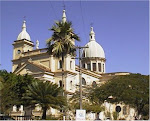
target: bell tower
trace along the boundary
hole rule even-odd
[[[18,36],[16,41],[14,41],[13,45],[12,43],[13,47],[13,58],[12,62],[13,62],[12,72],[14,72],[15,69],[21,65],[21,63],[22,63],[20,58],[23,57],[25,52],[27,52],[32,51],[34,46],[33,42],[32,42],[29,34],[27,33],[26,28],[26,21],[23,21],[22,30]]]
[[[13,42],[15,43],[11,44],[14,46],[13,53],[13,60],[18,59],[21,57],[24,52],[32,51],[34,46],[32,41],[31,40],[30,35],[27,33],[26,28],[26,21],[23,21],[22,31],[21,32],[18,36],[16,41]]]

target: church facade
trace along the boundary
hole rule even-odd
[[[32,42],[29,34],[28,34],[26,25],[26,21],[23,21],[22,30],[18,36],[16,41],[14,41],[13,45],[13,49],[12,72],[16,74],[20,74],[22,75],[27,74],[31,75],[36,78],[46,81],[49,81],[55,83],[64,88],[66,92],[67,92],[71,95],[73,93],[78,89],[79,89],[79,66],[75,64],[75,59],[74,59],[69,55],[67,55],[64,59],[64,78],[62,83],[62,60],[57,58],[52,55],[49,55],[46,48],[39,48],[39,42],[37,39],[36,44],[37,45],[34,45],[33,40]],[[96,42],[94,29],[92,26],[89,35],[89,42],[84,46],[89,48],[84,48],[83,51],[82,55],[83,59],[81,61],[82,69],[81,67],[82,75],[82,85],[87,86],[91,86],[100,85],[104,83],[109,79],[116,75],[125,75],[129,74],[128,72],[108,73],[106,73],[105,64],[106,61],[105,54],[104,50],[101,45]],[[36,106],[38,107],[33,111],[33,115],[42,115],[39,113],[34,113],[37,112],[35,111],[40,112],[40,107]],[[62,21],[66,21],[66,14],[64,9],[63,12]],[[57,113],[56,110],[51,109],[51,113],[55,115]],[[13,112],[12,110],[12,115],[17,115],[17,113],[14,108]],[[100,115],[104,120],[104,115],[100,113]],[[111,111],[115,110],[114,106],[113,106]],[[24,116],[24,113],[20,114]],[[107,106],[109,107],[108,110],[111,106]],[[106,105],[108,105],[107,102]],[[123,113],[122,116],[124,116]]]

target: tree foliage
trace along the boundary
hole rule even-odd
[[[106,99],[108,102],[115,103],[124,103],[133,107],[137,110],[139,116],[140,114],[144,116],[145,116],[149,114],[147,108],[149,105],[149,76],[147,76],[139,74],[131,74],[129,75],[121,76],[117,76],[107,82],[103,85],[94,89],[92,93],[91,94],[90,99],[93,101],[97,102],[101,102],[101,103],[105,101]],[[113,98],[114,99],[109,99],[109,96],[112,96]]]
[[[53,32],[52,37],[47,40],[47,45],[49,54],[53,54],[54,56],[59,58],[63,56],[67,56],[65,55],[69,54],[74,56],[75,54],[76,49],[74,44],[73,43],[74,40],[78,40],[78,41],[80,40],[78,36],[74,32],[73,28],[72,27],[72,23],[70,22],[66,22],[64,23],[60,21],[59,21],[55,22],[55,23],[50,30]]]
[[[24,94],[24,98],[30,100],[31,104],[38,104],[42,107],[43,113],[42,119],[46,119],[46,113],[47,109],[49,109],[51,107],[57,109],[62,109],[60,108],[64,105],[66,105],[66,101],[65,97],[59,95],[61,91],[63,91],[61,87],[58,87],[58,85],[54,84],[51,82],[35,81],[37,82],[33,82],[30,86],[29,84],[28,89],[25,95]]]
[[[84,87],[82,91],[82,106],[84,110],[85,108],[86,112],[89,112],[98,113],[104,110],[104,107],[99,103],[94,103],[94,102],[90,100],[90,92],[91,92],[93,88],[89,87]],[[71,111],[72,109],[74,113],[75,111],[75,110],[80,108],[79,103],[79,99],[80,95],[79,91],[76,91],[69,100],[70,101],[70,105]]]
[[[3,87],[2,89],[1,87],[1,106],[2,112],[8,114],[10,110],[8,109],[12,108],[13,105],[18,105],[16,106],[25,105],[23,106],[28,105],[29,102],[27,100],[23,100],[22,98],[24,93],[25,93],[27,89],[29,84],[30,84],[34,81],[35,81],[37,80],[32,77],[28,75],[20,76],[22,75],[17,75],[13,73],[9,73],[5,70],[0,70],[0,76],[1,80],[0,81],[2,82],[0,82]]]

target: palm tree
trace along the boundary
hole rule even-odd
[[[59,21],[55,22],[55,23],[50,30],[53,31],[52,37],[47,40],[47,49],[49,54],[55,56],[53,57],[62,58],[62,81],[64,84],[63,79],[64,71],[63,67],[64,63],[64,57],[66,57],[69,53],[71,56],[75,56],[76,49],[74,44],[74,40],[80,41],[80,40],[77,34],[75,34],[73,29],[72,27],[72,23],[70,22],[63,22]]]
[[[24,97],[24,99],[26,99],[30,100],[31,104],[39,104],[42,108],[43,112],[42,119],[46,119],[46,111],[51,107],[56,109],[60,109],[60,107],[64,106],[62,105],[66,105],[66,101],[65,97],[60,96],[59,94],[62,90],[62,88],[57,86],[58,85],[54,84],[51,82],[35,81],[37,82],[33,82],[30,86],[29,84],[28,89]]]

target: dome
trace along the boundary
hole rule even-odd
[[[105,54],[103,48],[100,46],[102,45],[100,45],[95,41],[91,41],[84,46],[89,48],[85,48],[83,51],[83,56],[86,57],[96,57],[105,58]]]
[[[26,21],[24,21],[23,24],[22,28],[22,32],[18,35],[17,40],[20,40],[25,39],[31,41],[30,35],[27,33],[26,28],[26,23],[25,25]]]
[[[96,57],[105,58],[105,54],[103,49],[100,44],[97,43],[95,39],[95,32],[93,31],[93,27],[91,27],[91,31],[89,35],[90,35],[90,41],[84,46],[89,48],[82,49],[84,50],[83,51],[83,56],[86,57]]]

